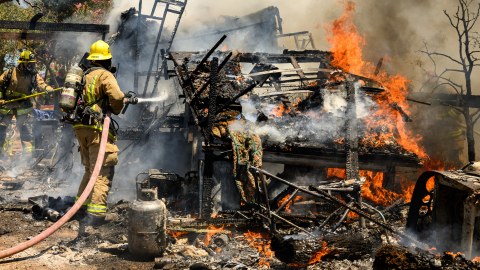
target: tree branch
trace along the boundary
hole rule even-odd
[[[456,63],[460,65],[462,65],[462,63],[460,61],[456,60],[449,56],[445,54],[433,52],[431,53],[424,51],[419,51],[426,54],[433,55],[442,56],[447,58]]]
[[[472,121],[472,122],[473,127],[480,118],[480,115],[479,115],[473,120]],[[480,109],[479,110],[480,112]]]

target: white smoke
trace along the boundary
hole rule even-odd
[[[296,117],[284,114],[281,118],[270,115],[272,111],[279,104],[271,104],[259,102],[256,103],[250,99],[246,100],[241,100],[242,114],[245,120],[239,120],[235,121],[229,125],[229,130],[236,131],[253,132],[256,134],[267,137],[269,141],[279,142],[283,142],[288,138],[310,138],[312,134],[329,134],[334,136],[319,138],[323,141],[328,141],[334,139],[338,139],[337,136],[343,129],[345,125],[345,117],[347,106],[346,91],[339,89],[331,90],[325,89],[321,89],[323,100],[321,108],[310,109],[309,111],[303,112]],[[372,111],[379,107],[374,100],[360,89],[361,83],[355,83],[356,95],[356,107],[357,119],[362,119],[371,116]],[[255,122],[261,113],[270,117],[266,122]],[[322,114],[327,114],[329,117],[318,117]]]

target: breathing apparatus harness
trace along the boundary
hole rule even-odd
[[[89,103],[87,103],[84,97],[83,92],[84,88],[86,84],[86,75],[96,70],[103,70],[104,72],[108,70],[103,67],[99,67],[97,66],[88,68],[81,64],[81,68],[85,70],[81,82],[76,82],[75,90],[78,94],[77,99],[75,103],[75,107],[73,110],[73,114],[64,116],[60,121],[72,124],[93,125],[97,125],[103,122],[105,118],[107,111],[108,103],[108,96],[104,95],[97,100]],[[114,132],[115,135],[118,132],[119,126],[115,120],[111,119],[111,123],[110,127]],[[93,109],[93,105],[99,105],[101,109],[101,112],[98,112]],[[99,76],[101,76],[102,72]]]
[[[7,97],[7,92],[8,88],[10,85],[13,73],[13,68],[12,68],[10,69],[9,69],[3,85],[1,89],[2,93],[2,99],[6,100],[7,101],[12,99],[13,98]],[[30,70],[27,69],[23,72],[27,71],[30,75],[31,73],[31,82],[29,88],[29,94],[33,94],[34,90],[36,90],[38,86],[38,83],[36,77],[37,73],[36,69]],[[30,99],[26,99],[22,102],[24,102],[24,106],[29,107],[34,104],[32,104]]]

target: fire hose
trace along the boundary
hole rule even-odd
[[[0,252],[0,259],[8,257],[17,253],[25,250],[37,244],[52,234],[70,219],[80,208],[89,195],[93,188],[103,163],[108,137],[109,128],[103,128],[102,134],[100,148],[95,166],[93,172],[89,181],[84,191],[80,197],[71,209],[59,220],[49,228],[29,241],[20,244],[14,247]],[[110,127],[110,116],[112,112],[108,111],[105,118],[103,126],[106,127]]]

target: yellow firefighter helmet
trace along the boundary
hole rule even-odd
[[[21,51],[20,57],[17,62],[18,63],[36,63],[35,56],[31,51],[23,51],[22,53]]]
[[[87,57],[87,60],[107,60],[112,58],[109,45],[105,42],[101,40],[100,40],[91,45],[90,52],[88,59]]]

